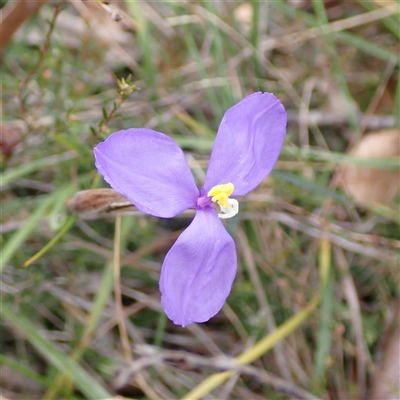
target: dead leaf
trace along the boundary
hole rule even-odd
[[[352,166],[344,166],[339,173],[339,182],[344,191],[358,202],[365,203],[391,204],[400,188],[400,179],[399,170],[389,170]],[[400,129],[393,129],[391,130],[383,130],[370,133],[364,136],[354,148],[349,153],[355,156],[366,158],[395,158],[400,156]]]

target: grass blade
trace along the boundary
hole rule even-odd
[[[80,391],[89,399],[101,399],[110,398],[111,394],[104,388],[78,364],[57,348],[49,339],[44,337],[43,335],[29,319],[13,311],[12,307],[9,303],[2,302],[0,309],[0,313],[2,317],[15,327],[19,332],[23,334],[26,338],[42,356],[47,361],[61,372],[67,374],[72,380]]]
[[[6,171],[0,175],[0,186],[3,186],[13,181],[13,180],[21,178],[34,172],[43,169],[43,168],[59,164],[60,162],[67,161],[73,159],[77,157],[77,153],[73,151],[69,151],[64,153],[55,155],[24,163],[15,167],[10,168]]]
[[[39,205],[36,209],[30,216],[24,225],[19,228],[8,241],[2,249],[0,253],[0,273],[8,263],[16,251],[20,248],[22,244],[36,227],[39,220],[45,216],[50,206],[56,198],[57,193],[51,195]]]
[[[332,272],[330,272],[327,281],[327,283],[322,294],[320,312],[321,313],[319,326],[317,334],[317,344],[314,361],[314,373],[313,380],[317,387],[322,387],[326,368],[326,362],[330,352],[333,311],[334,295],[334,281]]]

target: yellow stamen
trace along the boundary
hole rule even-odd
[[[234,186],[231,182],[226,184],[216,185],[208,192],[207,196],[211,197],[211,200],[218,203],[222,212],[218,214],[219,218],[230,218],[234,216],[238,213],[239,207],[238,201],[236,199],[232,199],[229,197],[233,192]]]
[[[214,202],[217,202],[220,206],[224,208],[228,207],[228,198],[232,193],[234,189],[234,187],[232,183],[226,183],[228,184],[223,184],[214,186],[208,193],[207,195],[213,199],[210,199]]]

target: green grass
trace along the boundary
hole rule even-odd
[[[387,205],[359,205],[331,181],[340,167],[348,165],[398,171],[398,159],[356,157],[347,150],[364,133],[359,125],[368,110],[384,128],[388,117],[398,122],[399,89],[398,20],[396,14],[347,29],[328,31],[326,25],[379,9],[374,2],[344,2],[336,6],[316,0],[303,6],[281,0],[272,2],[250,2],[239,8],[238,2],[126,2],[120,23],[95,1],[86,11],[73,2],[65,3],[48,35],[55,8],[48,3],[22,27],[3,51],[1,67],[3,124],[22,132],[18,143],[9,154],[2,153],[1,244],[1,365],[15,383],[1,386],[6,398],[81,399],[109,398],[117,394],[136,399],[200,398],[208,394],[213,398],[285,399],[289,390],[303,390],[314,396],[335,399],[337,394],[362,396],[370,387],[381,340],[398,294],[398,202]],[[164,220],[137,214],[122,217],[121,238],[115,243],[113,217],[88,220],[67,214],[65,200],[80,190],[107,186],[95,170],[92,148],[114,131],[134,127],[146,127],[166,133],[176,141],[193,160],[193,171],[200,184],[223,112],[243,97],[255,91],[269,91],[279,97],[291,115],[285,145],[276,167],[270,177],[241,202],[241,213],[225,225],[237,244],[239,271],[226,305],[218,315],[206,323],[183,329],[172,324],[161,309],[158,285],[160,266],[178,231],[189,225],[190,215]],[[223,367],[217,369],[215,357],[223,354],[243,372],[236,378]],[[301,126],[304,111],[322,114],[320,125]],[[299,37],[312,28],[318,34],[298,42],[284,42],[291,33]],[[113,292],[120,289],[125,317],[121,322]],[[115,245],[121,246],[120,282],[116,281]],[[259,375],[254,375],[242,365],[250,363]],[[26,382],[34,382],[34,390],[28,391]],[[329,119],[332,114],[340,116],[340,122]],[[124,345],[124,324],[129,348]],[[121,87],[124,78],[129,85],[124,91]],[[361,337],[355,336],[361,322]]]

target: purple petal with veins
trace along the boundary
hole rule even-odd
[[[213,186],[230,182],[235,186],[232,196],[242,196],[255,188],[269,174],[276,162],[281,150],[285,135],[287,119],[285,109],[279,100],[273,94],[257,92],[247,97],[231,108],[225,113],[219,128],[213,148],[204,187],[206,191],[210,190]]]
[[[237,261],[234,241],[228,233],[212,208],[208,208],[197,211],[194,219],[187,229],[181,234],[167,255],[162,266],[160,281],[160,288],[162,295],[161,301],[164,309],[169,318],[176,324],[184,326],[194,322],[205,322],[215,315],[222,307],[230,291],[237,269]]]
[[[127,197],[139,210],[152,215],[165,218],[173,217],[187,209],[196,207],[199,193],[192,174],[182,151],[174,141],[164,134],[148,129],[129,129],[124,131],[120,131],[111,135],[94,149],[96,167],[113,189]]]

